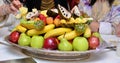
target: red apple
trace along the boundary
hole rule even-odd
[[[38,16],[40,20],[42,20],[46,25],[46,18],[43,14],[39,14],[39,16]]]
[[[57,15],[56,18],[59,19],[61,18],[60,15]]]
[[[20,32],[16,31],[12,31],[14,32],[11,32],[9,36],[9,40],[14,43],[18,43],[19,35],[20,37]]]
[[[89,48],[92,49],[96,49],[96,47],[98,47],[100,43],[99,38],[94,36],[92,36],[88,38]]]
[[[46,38],[44,41],[43,48],[52,50],[56,50],[58,46],[58,42],[59,43],[57,39],[58,38],[49,37],[51,38]]]

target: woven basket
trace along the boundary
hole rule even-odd
[[[11,44],[13,46],[18,48],[22,50],[23,53],[29,56],[30,56],[42,59],[51,60],[64,61],[69,61],[82,60],[86,59],[90,57],[90,53],[97,51],[95,50],[81,51],[64,51],[52,50],[38,49],[32,48],[28,46],[20,46],[17,44],[15,44],[9,41],[7,36],[5,39],[9,44]]]

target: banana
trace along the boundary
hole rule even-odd
[[[74,29],[73,31],[69,32],[64,35],[64,34],[58,37],[59,41],[60,40],[63,38],[68,39],[66,40],[71,40],[80,35],[81,35],[81,33],[77,33]]]
[[[24,7],[20,7],[19,9],[19,13],[15,16],[18,20],[19,19],[26,15],[28,11],[28,8]]]
[[[48,32],[44,35],[44,38],[52,37],[61,35],[71,31],[73,30],[70,28],[57,28],[55,29],[54,29]]]
[[[79,18],[76,18],[75,20],[76,22],[74,23],[86,23],[87,22],[87,18],[81,18],[83,19]]]
[[[27,35],[31,36],[36,35],[42,34],[47,32],[55,28],[55,25],[53,24],[48,24],[50,25],[46,25],[42,30],[31,29],[27,31]]]
[[[23,15],[27,14],[28,10],[28,8],[26,7],[20,7],[19,10],[21,14],[22,15]]]
[[[27,29],[19,24],[20,25],[18,25],[11,31],[14,31],[25,32],[27,31]]]
[[[28,29],[20,25],[19,25],[15,27],[17,28],[16,29],[20,32],[26,32],[27,30]]]
[[[36,21],[28,21],[25,19],[21,19],[20,21],[20,25],[21,25],[26,28],[29,29],[34,29],[34,22]]]
[[[40,11],[40,14],[42,14],[47,17],[47,10],[42,10],[44,11]]]
[[[89,26],[87,24],[87,26],[83,35],[83,36],[87,38],[91,36],[91,30]]]

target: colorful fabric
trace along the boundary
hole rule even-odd
[[[115,0],[110,8],[110,10],[107,10],[109,11],[100,15],[101,16],[103,17],[99,19],[98,18],[98,22],[100,22],[100,25],[99,32],[103,34],[115,34],[115,26],[118,24],[120,24],[120,0]],[[84,3],[84,1],[83,0],[82,6],[81,5],[81,3],[78,5],[81,10],[81,7],[84,8],[83,9],[82,11],[86,12],[89,16],[90,16],[94,15],[92,14],[93,10],[92,12],[93,7],[91,7],[87,4],[85,4],[86,1],[87,2],[90,3],[86,0],[85,1]],[[106,31],[107,28],[107,31],[111,31],[110,32],[103,32]],[[98,7],[98,4],[96,4],[96,7]],[[102,2],[103,7],[104,5]],[[99,12],[101,13],[104,11]],[[105,7],[102,8],[104,9]],[[104,25],[105,23],[106,25]],[[82,0],[81,1],[82,3]],[[106,2],[107,2],[107,1],[106,0]],[[106,4],[106,3],[105,2],[105,4]],[[106,5],[106,7],[107,7],[107,6]],[[85,10],[86,9],[88,10]],[[98,15],[99,15],[99,14],[98,13]],[[107,25],[107,24],[108,24],[109,25]],[[111,29],[112,29],[113,30],[111,30]]]

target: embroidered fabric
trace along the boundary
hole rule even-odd
[[[105,23],[110,23],[112,28],[109,28],[109,29],[112,29],[112,32],[111,32],[112,34],[115,34],[115,28],[114,28],[118,24],[120,23],[120,0],[115,0],[109,10],[109,8],[107,8],[107,10],[103,10],[106,9],[105,7],[109,7],[107,4],[107,0],[106,3],[101,3],[101,4],[104,4],[104,5],[101,5],[101,7],[99,7],[100,6],[100,3],[99,4],[96,4],[97,9],[92,10],[93,7],[89,8],[90,6],[87,6],[85,5],[85,2],[83,2],[83,4],[82,4],[83,6],[81,6],[81,4],[79,4],[79,7],[81,9],[81,7],[82,7],[83,10],[82,11],[84,11],[84,12],[89,11],[87,14],[89,13],[89,14],[92,14],[90,16],[97,19],[96,19],[98,22],[102,22],[102,25],[100,25],[100,27],[104,27],[102,26],[104,21]],[[93,14],[93,11],[96,13],[96,15]],[[87,8],[87,10],[84,10],[85,7]],[[105,28],[107,28],[107,24]],[[103,30],[100,32],[105,31]],[[103,29],[103,28],[100,28],[100,29]],[[91,12],[90,10],[92,10]],[[96,13],[96,11],[98,12]],[[109,32],[109,34],[111,33]],[[102,6],[104,6],[102,7]],[[81,0],[82,1],[82,0]],[[87,1],[87,0],[86,1]],[[99,6],[98,6],[99,5]],[[81,6],[81,7],[80,6]],[[89,8],[89,9],[88,8]],[[103,12],[103,13],[102,13]],[[93,16],[92,15],[93,15]]]
[[[42,10],[49,9],[53,8],[54,6],[54,0],[41,0],[41,8]]]

